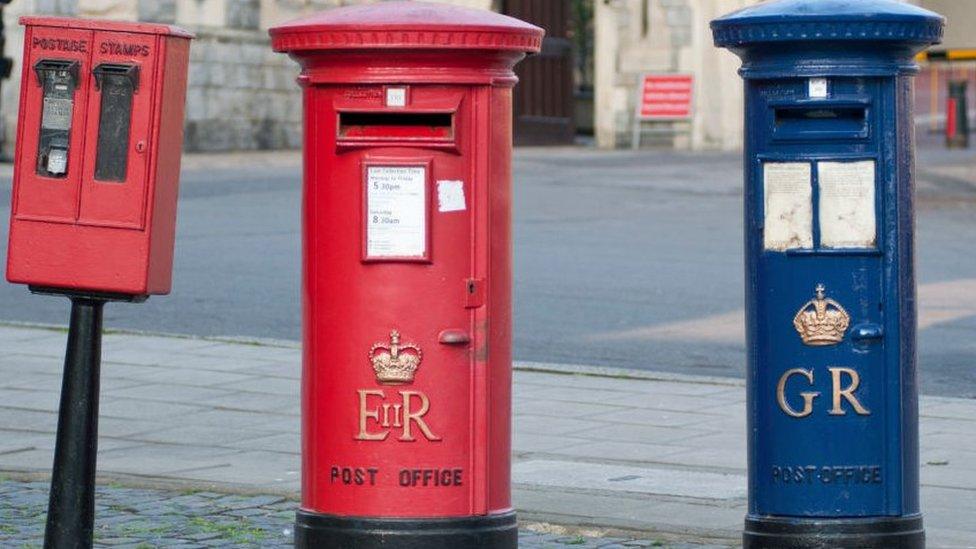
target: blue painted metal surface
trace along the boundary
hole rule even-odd
[[[716,45],[730,49],[742,58],[746,92],[745,208],[746,224],[749,468],[750,518],[776,517],[817,518],[910,517],[919,515],[916,355],[916,314],[914,256],[912,75],[917,71],[914,55],[942,38],[944,19],[912,5],[886,0],[779,0],[741,10],[711,23]],[[828,247],[823,241],[823,224],[837,222],[820,218],[821,190],[817,174],[821,162],[857,162],[874,161],[876,241],[856,247]],[[764,163],[809,163],[812,218],[812,244],[797,243],[785,249],[767,249],[764,244],[765,212]],[[797,312],[813,298],[818,286],[849,313],[849,324],[840,343],[818,346],[806,344],[792,323]],[[826,79],[828,86],[811,96],[811,79]]]

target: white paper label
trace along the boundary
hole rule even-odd
[[[67,169],[67,151],[63,149],[53,149],[49,152],[47,170],[50,174],[60,175],[66,173]]]
[[[811,249],[813,245],[812,222],[813,224],[811,165],[805,162],[797,163],[764,163],[764,201],[765,205],[764,246],[767,250],[781,251],[791,249]]]
[[[43,100],[42,121],[41,125],[43,129],[48,129],[65,131],[70,130],[73,111],[73,101],[69,99],[46,97]]]
[[[823,99],[828,97],[828,80],[825,78],[810,78],[808,86],[808,96],[812,99]]]
[[[437,185],[438,189],[438,203],[440,212],[447,212],[464,211],[466,207],[463,181],[451,180],[440,180]]]
[[[426,256],[427,231],[426,172],[425,167],[401,166],[369,166],[367,172],[367,258],[421,258]]]
[[[406,88],[400,87],[391,87],[386,89],[386,107],[406,107]]]
[[[875,160],[854,162],[822,162],[818,163],[819,199],[819,217],[822,246],[829,248],[872,248],[876,246],[875,169]]]

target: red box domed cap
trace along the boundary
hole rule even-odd
[[[270,29],[273,50],[280,52],[327,50],[399,49],[448,50],[501,50],[534,53],[540,50],[545,30],[517,19],[489,11],[426,2],[398,1],[338,8],[279,25]]]

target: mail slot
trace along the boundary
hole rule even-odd
[[[812,102],[805,100],[790,102],[770,102],[773,132],[772,139],[785,141],[796,140],[856,140],[869,138],[870,134],[869,101],[830,102]]]
[[[97,134],[95,177],[95,181],[105,181],[124,182],[127,176],[128,154],[130,142],[133,99],[139,88],[140,64],[101,63],[94,68],[95,88],[100,93],[99,118]]]
[[[454,137],[454,113],[396,112],[340,112],[338,137],[339,141],[362,140],[376,140],[399,141],[407,140],[428,141],[452,141]]]
[[[944,21],[940,16],[909,4],[887,0],[775,0],[746,8],[712,22],[715,43],[741,57],[746,99],[745,206],[749,483],[749,505],[744,534],[745,548],[789,548],[888,549],[924,547],[919,487],[914,214],[913,76],[918,70],[913,55],[942,39]]]
[[[419,2],[383,2],[333,10],[270,29],[273,47],[300,62],[305,101],[304,262],[304,331],[302,501],[296,525],[296,547],[323,548],[516,548],[517,528],[510,495],[511,401],[511,166],[513,66],[527,53],[540,50],[542,29],[490,12]]]
[[[40,290],[71,290],[140,296],[166,293],[170,291],[189,45],[190,33],[170,26],[61,18],[25,17],[25,48],[12,203],[7,279]]]

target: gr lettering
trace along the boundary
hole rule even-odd
[[[866,416],[872,413],[863,406],[855,394],[860,385],[860,376],[854,369],[841,367],[827,368],[831,374],[832,390],[832,406],[828,413],[833,416],[847,416],[848,409],[845,403],[859,415]],[[795,368],[784,373],[779,380],[777,387],[777,401],[782,411],[791,417],[798,418],[804,418],[810,416],[813,412],[815,400],[822,395],[818,391],[805,391],[798,393],[803,404],[797,410],[796,399],[790,399],[786,393],[787,385],[793,377],[800,377],[812,386],[815,380],[814,371],[800,368]]]
[[[400,430],[399,441],[416,441],[413,426],[429,441],[441,441],[440,437],[434,434],[423,418],[430,410],[430,400],[424,393],[417,391],[397,391],[399,398],[392,403],[388,402],[386,393],[382,390],[365,390],[358,390],[359,404],[359,432],[354,439],[365,441],[382,441],[387,439],[391,432]]]

